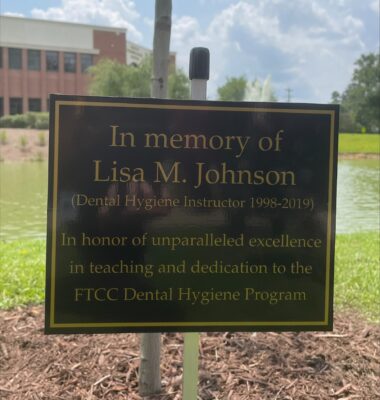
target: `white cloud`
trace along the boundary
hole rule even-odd
[[[128,37],[136,41],[142,40],[142,34],[132,22],[137,20],[140,16],[136,9],[135,2],[131,0],[62,0],[61,7],[51,7],[45,10],[35,8],[31,12],[32,16],[36,18],[75,22],[87,23],[103,25],[123,28],[127,28],[128,32]]]
[[[3,15],[7,16],[20,17],[25,17],[25,15],[21,13],[15,12],[6,12],[1,15]]]
[[[370,4],[370,8],[373,12],[374,11],[379,14],[380,13],[380,9],[379,0],[372,0],[372,2]]]
[[[175,15],[172,22],[171,41],[171,50],[177,52],[177,64],[187,72],[188,68],[189,56],[191,48],[196,47],[207,46],[209,43],[206,38],[202,36],[200,25],[195,18],[188,16],[177,18]]]
[[[328,102],[332,90],[343,90],[351,77],[353,61],[366,49],[360,35],[364,23],[341,6],[322,1],[293,0],[292,2],[280,0],[258,0],[254,2],[242,0],[231,4],[214,16],[209,25],[202,30],[199,23],[194,17],[184,16],[173,20],[172,49],[178,52],[178,63],[187,69],[189,50],[194,46],[204,46],[210,48],[211,58],[211,77],[209,93],[216,98],[216,87],[224,83],[226,75],[239,75],[244,74],[250,79],[258,78],[262,79],[269,74],[273,75],[273,85],[283,91],[286,86],[293,87],[295,95],[301,100],[320,102]]]
[[[235,76],[244,74],[248,79],[264,79],[268,74],[272,75],[273,86],[283,93],[285,87],[292,87],[295,99],[313,101],[328,101],[333,90],[343,90],[350,80],[354,62],[362,53],[371,50],[373,46],[366,47],[365,43],[371,43],[363,33],[368,27],[361,18],[365,18],[358,10],[356,0],[201,0],[196,0],[192,15],[172,15],[171,51],[177,51],[177,64],[187,72],[190,51],[192,47],[203,46],[209,48],[211,53],[211,77],[209,85],[210,98],[216,98],[216,88],[225,82],[226,76]],[[128,28],[128,39],[150,46],[154,20],[138,13],[137,8],[143,10],[146,5],[135,0],[61,0],[61,6],[44,9],[32,9],[32,17],[123,27]],[[378,13],[378,0],[370,0],[367,7]],[[195,16],[201,12],[206,13],[198,20]],[[204,26],[207,17],[209,22]]]
[[[143,20],[144,24],[148,26],[149,28],[153,29],[154,27],[154,20],[150,18],[146,17],[144,17]]]
[[[347,29],[351,29],[354,31],[360,30],[363,26],[364,25],[362,20],[359,19],[352,16],[353,15],[349,15],[345,17],[343,21],[343,26]]]

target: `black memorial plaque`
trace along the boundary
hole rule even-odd
[[[51,99],[49,173],[46,310],[46,333],[183,331],[330,330],[332,326],[338,107],[331,105],[182,101],[52,95]]]

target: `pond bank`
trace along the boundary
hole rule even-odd
[[[48,150],[49,136],[47,130],[19,129],[8,128],[0,130],[0,161],[11,162],[36,161],[44,161],[48,159]]]
[[[346,160],[350,160],[369,159],[380,159],[380,154],[378,153],[362,153],[358,152],[360,153],[339,153],[338,155],[338,159]]]

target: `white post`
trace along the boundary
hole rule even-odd
[[[191,99],[196,100],[206,100],[207,94],[207,80],[199,79],[192,79],[191,82]]]
[[[153,46],[153,71],[151,96],[154,98],[167,98],[167,86],[170,42],[172,2],[171,0],[156,0],[155,7],[155,24]],[[146,396],[155,394],[161,392],[160,356],[161,350],[161,333],[145,333],[141,335],[141,357],[139,375],[139,391],[141,396]]]
[[[184,333],[184,350],[183,373],[183,400],[197,400],[198,378],[199,350],[199,333]],[[210,61],[209,50],[206,48],[193,48],[190,54],[189,77],[191,81],[191,99],[196,100],[206,100],[207,94],[207,81],[209,78],[209,59]]]

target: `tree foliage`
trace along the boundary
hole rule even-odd
[[[226,101],[243,101],[244,99],[246,89],[247,85],[247,80],[244,76],[235,77],[227,78],[227,82],[222,86],[217,89],[219,98],[219,100]]]
[[[139,66],[130,66],[108,59],[104,59],[94,66],[90,68],[90,82],[89,91],[90,95],[129,97],[150,97],[151,93],[152,61],[152,57],[146,57]],[[189,84],[186,75],[180,70],[170,73],[168,80],[169,98],[182,99],[189,99]]]
[[[332,94],[332,103],[341,103],[340,131],[355,132],[361,131],[376,132],[380,132],[380,113],[379,109],[380,103],[380,73],[379,54],[370,53],[364,54],[355,62],[355,67],[351,81],[345,91],[340,95],[336,90]]]
[[[243,75],[238,77],[233,77],[227,78],[226,83],[222,86],[218,88],[219,100],[226,101],[277,101],[274,91],[272,89],[270,76],[268,76],[262,84],[257,78],[254,82],[249,82]]]
[[[185,100],[190,98],[189,83],[188,77],[186,75],[181,69],[177,69],[174,73],[169,74],[168,81],[168,89],[169,97],[173,99]]]
[[[244,98],[245,101],[265,101],[276,102],[277,98],[272,88],[271,83],[271,78],[269,75],[262,84],[257,78],[252,82],[248,82],[246,88]]]

